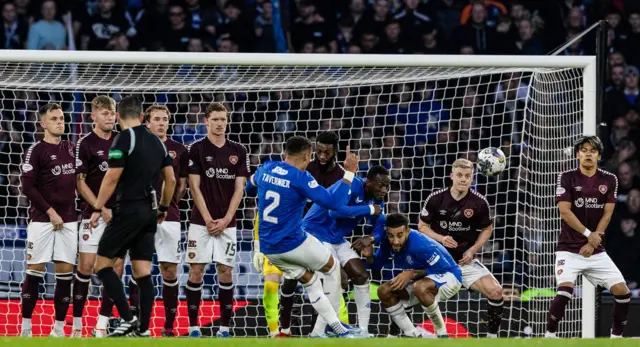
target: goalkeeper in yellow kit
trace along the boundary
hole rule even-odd
[[[259,219],[257,213],[254,222],[254,250],[253,263],[257,271],[264,273],[264,285],[263,302],[270,335],[272,337],[291,337],[291,316],[294,300],[294,296],[297,285],[297,281],[293,280],[285,280],[282,286],[281,292],[281,298],[279,298],[278,291],[283,273],[266,258],[260,251],[258,231]],[[348,314],[344,300],[342,297],[339,317],[341,321],[348,324]]]

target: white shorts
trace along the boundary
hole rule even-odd
[[[599,253],[587,258],[581,255],[564,251],[560,251],[556,253],[556,266],[555,271],[557,284],[565,282],[575,283],[578,274],[581,274],[594,285],[604,287],[609,290],[615,284],[625,282],[624,277],[606,252]]]
[[[478,260],[474,259],[471,264],[460,266],[462,273],[462,286],[468,289],[478,280],[485,276],[490,276],[495,279],[491,272]]]
[[[103,234],[107,224],[102,221],[104,220],[100,217],[96,228],[91,228],[90,219],[86,219],[82,220],[81,225],[79,244],[79,252],[84,253],[97,254],[98,244]]]
[[[30,222],[27,228],[27,264],[45,264],[54,261],[75,264],[78,250],[78,223],[74,222],[64,223],[63,229],[56,231],[53,230],[53,224],[46,222]]]
[[[181,262],[180,256],[181,246],[181,227],[180,222],[169,222],[165,221],[157,227],[157,231],[155,235],[155,248],[157,256],[159,262],[173,263],[177,264]]]
[[[303,276],[307,270],[318,271],[326,265],[332,255],[328,248],[323,246],[318,239],[311,235],[307,234],[306,240],[298,247],[288,252],[277,254],[265,254],[269,261],[283,272],[284,277],[288,279],[298,279]]]
[[[448,272],[444,274],[435,274],[425,276],[431,279],[439,285],[436,300],[441,301],[446,300],[456,295],[461,288],[461,284],[454,274]],[[415,296],[413,291],[414,283],[410,283],[405,289],[409,295],[409,300],[402,300],[402,303],[405,308],[412,307],[421,304],[417,297]]]
[[[235,227],[226,229],[218,236],[213,236],[209,234],[205,226],[193,224],[191,224],[188,230],[187,245],[187,255],[186,262],[190,264],[207,264],[214,263],[221,264],[233,267],[235,263],[236,253],[236,246],[237,242],[236,235],[237,230]]]
[[[351,244],[347,241],[343,243],[339,244],[334,244],[323,242],[322,243],[340,263],[341,267],[344,267],[346,263],[352,259],[360,259],[359,255],[351,248]]]

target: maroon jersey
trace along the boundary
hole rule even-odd
[[[45,211],[52,207],[65,223],[77,221],[75,206],[76,190],[75,186],[74,143],[62,140],[59,144],[52,144],[42,141],[37,142],[29,148],[25,155],[22,167],[22,191],[31,203],[30,210],[30,220],[34,222],[51,222]]]
[[[317,160],[313,160],[308,164],[307,170],[316,180],[319,184],[325,188],[328,188],[338,181],[343,178],[345,172],[343,168],[337,163],[330,169],[325,171],[321,169],[321,165]]]
[[[76,148],[76,156],[75,167],[76,175],[81,174],[85,174],[85,181],[87,185],[96,197],[98,196],[100,187],[105,174],[108,168],[108,156],[113,140],[118,133],[112,132],[109,139],[103,139],[92,131],[79,139]],[[83,200],[82,207],[82,219],[89,219],[93,211],[92,207]],[[105,206],[111,209],[115,201],[116,194],[113,194]]]
[[[189,172],[188,167],[189,157],[185,146],[173,140],[167,138],[167,139],[164,143],[169,155],[173,159],[172,166],[176,180],[187,177]],[[177,198],[177,186],[174,196],[171,201],[167,214],[166,221],[173,222],[180,222],[179,200]],[[155,188],[158,193],[158,200],[161,194],[164,180],[160,178]]]
[[[228,140],[227,139],[222,147],[217,147],[206,137],[189,146],[189,174],[200,175],[200,188],[212,219],[221,219],[226,215],[235,189],[235,177],[249,177],[250,173],[248,156],[245,147],[238,143]],[[205,222],[197,207],[193,206],[190,223],[205,226]],[[232,228],[236,224],[235,215],[229,224]]]
[[[441,235],[450,236],[458,243],[458,247],[454,249],[447,249],[454,259],[456,261],[460,260],[465,252],[474,245],[481,231],[492,224],[492,220],[488,203],[485,197],[472,189],[460,200],[455,200],[452,195],[449,188],[444,188],[434,192],[428,196],[420,215],[420,220],[429,225],[432,230]]]
[[[595,231],[604,213],[604,205],[607,203],[615,203],[617,198],[618,181],[615,175],[604,170],[598,169],[595,175],[591,177],[585,176],[579,169],[575,169],[559,174],[557,181],[556,196],[556,201],[571,202],[571,210],[582,224],[591,231]],[[557,251],[566,251],[574,253],[579,253],[580,249],[588,242],[587,238],[578,231],[574,230],[563,220],[561,222],[561,229],[558,241]],[[601,243],[593,253],[599,253],[604,251],[604,247]]]

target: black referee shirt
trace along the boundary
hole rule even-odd
[[[157,200],[154,186],[157,182],[163,168],[172,165],[172,160],[160,138],[149,131],[145,125],[139,125],[118,133],[109,151],[108,164],[110,168],[124,168],[116,189],[116,203],[139,202],[147,201],[155,206]]]

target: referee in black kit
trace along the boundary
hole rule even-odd
[[[99,242],[95,267],[98,276],[114,302],[122,319],[120,326],[109,337],[136,336],[150,336],[149,324],[154,297],[154,290],[151,278],[151,264],[154,251],[154,238],[158,223],[163,221],[175,189],[176,181],[172,166],[172,160],[161,140],[149,131],[142,123],[143,112],[141,102],[134,97],[129,96],[122,99],[118,106],[118,112],[120,131],[114,140],[108,156],[108,170],[103,179],[91,219],[92,226],[96,226],[100,216],[107,224],[104,234]],[[131,261],[134,278],[139,286],[140,294],[140,321],[131,314],[122,282],[113,269],[116,258],[124,258],[128,250]],[[117,195],[112,217],[101,210],[115,191]],[[163,190],[158,204],[154,187],[161,174],[164,179]]]

